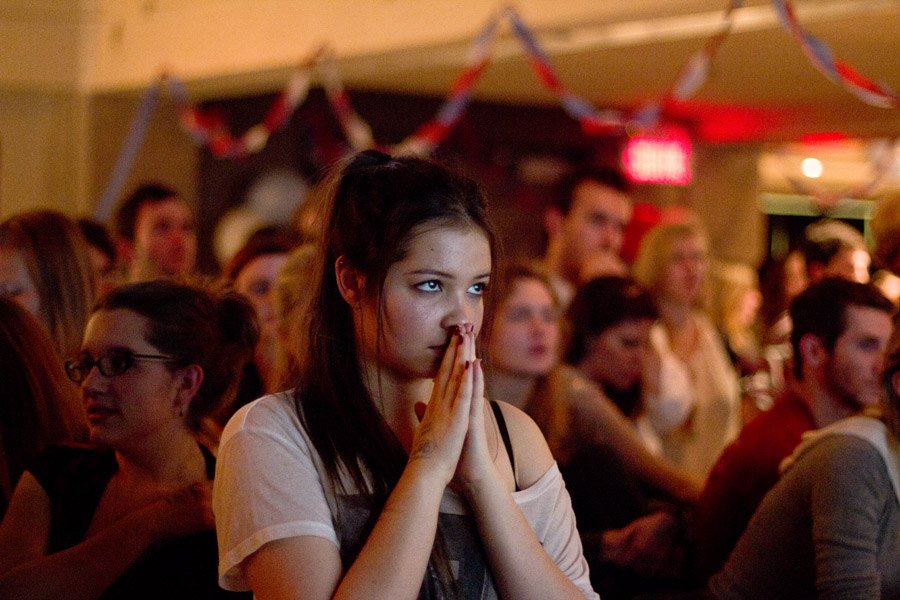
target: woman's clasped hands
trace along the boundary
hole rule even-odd
[[[484,480],[498,475],[488,449],[485,422],[484,375],[481,359],[476,358],[475,343],[476,334],[474,324],[462,324],[452,333],[436,377],[429,404],[418,403],[415,408],[420,421],[410,454],[410,461],[426,460],[432,463],[431,471],[441,477],[442,485],[450,485],[467,496],[472,495]]]

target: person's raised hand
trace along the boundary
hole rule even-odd
[[[419,461],[427,461],[429,472],[435,475],[443,485],[449,484],[456,470],[468,427],[473,385],[473,363],[468,358],[469,352],[465,347],[466,325],[452,332],[435,380],[429,404],[423,407],[420,403],[414,407],[420,423],[415,433],[409,459],[410,464]]]
[[[475,346],[476,335],[473,326],[470,325],[463,338],[462,351],[466,358],[472,365],[472,383],[468,430],[453,482],[456,487],[466,494],[473,494],[485,479],[499,476],[489,451],[485,422],[486,402],[484,396],[484,374],[481,360],[476,357]]]

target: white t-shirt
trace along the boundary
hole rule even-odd
[[[241,591],[249,589],[242,568],[242,562],[268,542],[296,536],[312,535],[332,541],[339,549],[351,545],[362,533],[359,528],[369,515],[354,502],[355,494],[335,495],[310,440],[299,420],[291,393],[286,392],[262,398],[240,409],[229,422],[221,438],[214,483],[213,506],[216,519],[219,550],[219,583],[225,589]],[[582,550],[569,497],[555,463],[533,486],[512,495],[544,548],[560,568],[582,591],[586,598],[600,599],[590,586],[588,569]],[[439,518],[454,569],[466,597],[493,598],[497,597],[472,518],[464,501],[448,488],[442,499]],[[345,518],[340,535],[335,528],[332,517],[335,506]],[[345,478],[342,482],[351,493],[353,485]]]
[[[722,342],[708,318],[696,313],[692,315],[697,327],[697,343],[688,361],[683,361],[674,354],[664,327],[658,323],[652,327],[650,341],[661,360],[659,399],[647,398],[643,413],[639,419],[639,429],[645,441],[654,440],[648,447],[661,449],[661,455],[677,466],[698,477],[706,478],[713,465],[726,446],[737,437],[741,427],[741,409],[737,377],[727,355]]]

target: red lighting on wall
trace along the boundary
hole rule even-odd
[[[649,135],[632,137],[628,142],[622,156],[623,164],[628,175],[633,181],[648,183],[684,185],[688,184],[691,178],[690,165],[691,144],[687,135],[665,136],[655,136]]]

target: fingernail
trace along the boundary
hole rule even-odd
[[[470,366],[470,361],[466,360],[468,361],[465,361],[465,369],[468,370]]]

